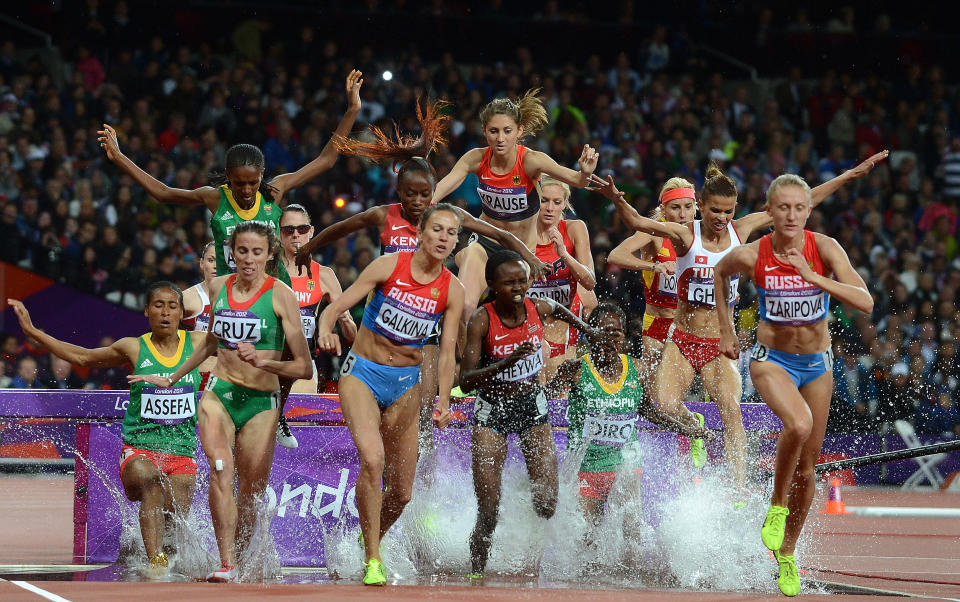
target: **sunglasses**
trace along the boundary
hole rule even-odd
[[[304,225],[292,226],[281,226],[280,230],[283,235],[292,235],[295,231],[299,234],[303,235],[308,233],[313,226],[305,223]]]

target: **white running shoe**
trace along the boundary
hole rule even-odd
[[[221,568],[212,572],[207,576],[206,581],[211,582],[225,583],[236,582],[238,578],[238,572],[236,568],[225,564],[222,564]]]
[[[277,442],[279,445],[288,449],[298,449],[298,442],[288,425],[283,415],[281,415],[279,419],[276,437]]]

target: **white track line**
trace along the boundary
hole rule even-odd
[[[24,589],[53,602],[71,602],[67,599],[38,587],[24,581],[8,581],[8,582]]]
[[[848,513],[861,516],[882,517],[901,517],[905,518],[909,517],[940,518],[960,518],[960,508],[903,507],[863,506],[861,507],[849,506],[846,509]]]

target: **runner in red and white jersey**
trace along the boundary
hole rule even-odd
[[[182,318],[181,322],[184,328],[189,331],[208,332],[211,317],[210,300],[210,285],[212,280],[216,275],[216,250],[212,241],[204,246],[199,258],[199,267],[204,280],[183,291],[184,314],[189,317]],[[216,357],[208,357],[199,367],[201,381],[198,391],[203,391],[216,364]]]
[[[652,392],[655,375],[661,363],[663,348],[672,330],[677,304],[677,289],[676,252],[670,239],[638,231],[612,250],[607,262],[625,269],[642,271],[645,305],[643,321],[641,364],[638,368],[646,392]],[[650,217],[656,221],[683,224],[691,222],[696,216],[696,197],[693,184],[681,177],[673,177],[666,181],[661,190],[658,205]]]
[[[739,373],[734,362],[720,353],[720,334],[714,295],[711,291],[714,267],[720,259],[757,231],[773,224],[768,212],[752,213],[738,219],[733,219],[737,201],[737,185],[714,165],[710,165],[697,203],[703,219],[684,225],[659,222],[643,217],[627,203],[610,178],[605,181],[597,177],[594,188],[614,201],[620,216],[629,227],[671,240],[678,256],[678,304],[672,340],[665,345],[660,369],[655,379],[653,397],[669,414],[693,416],[680,404],[696,373],[701,374],[705,390],[717,405],[724,425],[725,457],[741,495],[746,495],[746,441],[739,404],[742,393]],[[851,170],[812,190],[812,206],[816,206],[846,182],[865,175],[887,154],[878,153]],[[706,458],[702,445],[690,445],[695,465],[702,465]]]

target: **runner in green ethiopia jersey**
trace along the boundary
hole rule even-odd
[[[312,377],[312,363],[302,329],[298,304],[292,288],[266,273],[266,266],[279,246],[275,228],[258,221],[246,221],[236,226],[228,242],[237,267],[236,273],[214,278],[210,285],[212,318],[209,331],[187,360],[169,376],[138,374],[130,377],[131,382],[143,382],[169,390],[178,390],[188,375],[207,358],[216,353],[217,362],[200,402],[198,431],[211,471],[209,496],[210,508],[222,566],[206,577],[212,581],[233,581],[237,579],[236,558],[246,548],[254,529],[259,498],[266,489],[275,450],[274,438],[280,409],[280,378],[291,380]],[[284,358],[285,342],[289,348],[290,359]]]
[[[606,302],[600,304],[589,316],[587,323],[599,331],[599,335],[588,340],[589,354],[563,363],[548,390],[554,395],[570,388],[568,412],[569,420],[567,458],[583,456],[578,471],[582,509],[589,520],[598,522],[603,513],[604,505],[617,478],[635,480],[636,484],[628,484],[629,490],[640,492],[639,479],[642,474],[642,459],[636,434],[637,420],[642,417],[660,426],[686,434],[693,433],[711,438],[710,432],[680,424],[645,399],[634,359],[622,353],[625,340],[626,316],[616,304]]]
[[[141,382],[133,382],[122,426],[123,449],[120,460],[120,477],[128,500],[141,502],[140,528],[152,575],[165,572],[169,563],[161,546],[165,523],[164,508],[171,508],[182,517],[189,512],[195,488],[196,464],[194,458],[196,447],[197,401],[195,393],[200,383],[199,372],[192,368],[174,388],[162,388]],[[150,324],[150,332],[140,337],[124,337],[107,347],[88,349],[59,340],[34,326],[27,310],[21,302],[9,299],[25,334],[37,340],[55,355],[75,365],[90,367],[108,367],[131,364],[135,375],[150,375],[154,378],[164,378],[182,367],[195,348],[203,345],[207,333],[179,330],[183,313],[182,292],[171,282],[156,282],[147,289],[145,314]]]

